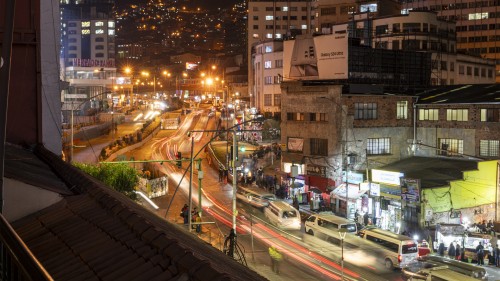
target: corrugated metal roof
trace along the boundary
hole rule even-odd
[[[267,280],[255,272],[238,263],[203,241],[197,239],[178,226],[170,223],[151,213],[116,191],[110,189],[60,159],[42,147],[37,147],[31,157],[27,157],[31,162],[35,155],[48,164],[46,173],[55,172],[60,177],[59,181],[74,185],[74,193],[48,208],[12,223],[18,234],[41,263],[55,280],[225,280]]]
[[[410,157],[387,165],[380,168],[382,170],[398,172],[402,172],[406,178],[420,179],[421,187],[424,188],[440,187],[448,185],[449,181],[463,179],[463,172],[477,170],[479,160],[456,159],[452,158],[436,157]]]
[[[460,85],[438,86],[427,89],[415,95],[419,97],[418,104],[466,104],[489,103],[500,103],[500,84],[472,84],[468,85]]]

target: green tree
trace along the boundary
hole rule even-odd
[[[136,193],[134,192],[139,180],[138,176],[138,172],[133,168],[126,164],[104,164],[96,165],[80,163],[74,163],[74,166],[101,181],[108,186],[122,193],[132,199],[134,200],[138,199]]]

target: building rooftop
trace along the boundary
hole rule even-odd
[[[438,86],[432,87],[417,93],[418,100],[418,104],[464,104],[487,103],[500,103],[500,84],[472,84],[470,85],[458,85]]]
[[[449,181],[463,179],[463,172],[468,171],[477,170],[479,160],[474,160],[456,159],[441,157],[410,157],[387,165],[380,168],[380,170],[384,170],[404,173],[405,178],[420,179],[421,187],[426,188],[440,187],[449,185]]]
[[[8,145],[6,155],[6,176],[22,181],[31,182],[36,186],[61,193],[62,200],[42,210],[10,223],[17,233],[41,264],[55,280],[225,280],[266,280],[265,278],[230,258],[207,243],[202,241],[179,226],[166,221],[119,193],[65,162],[42,146],[37,146],[31,151]]]

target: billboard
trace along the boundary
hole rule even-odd
[[[348,37],[346,32],[341,34],[332,34],[313,37],[310,35],[298,36],[297,39],[284,42],[284,55],[283,74],[285,79],[300,80],[337,79],[348,79]]]

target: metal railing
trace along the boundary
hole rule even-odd
[[[0,280],[4,281],[11,280],[39,280],[41,281],[54,280],[31,252],[5,218],[0,213]]]

